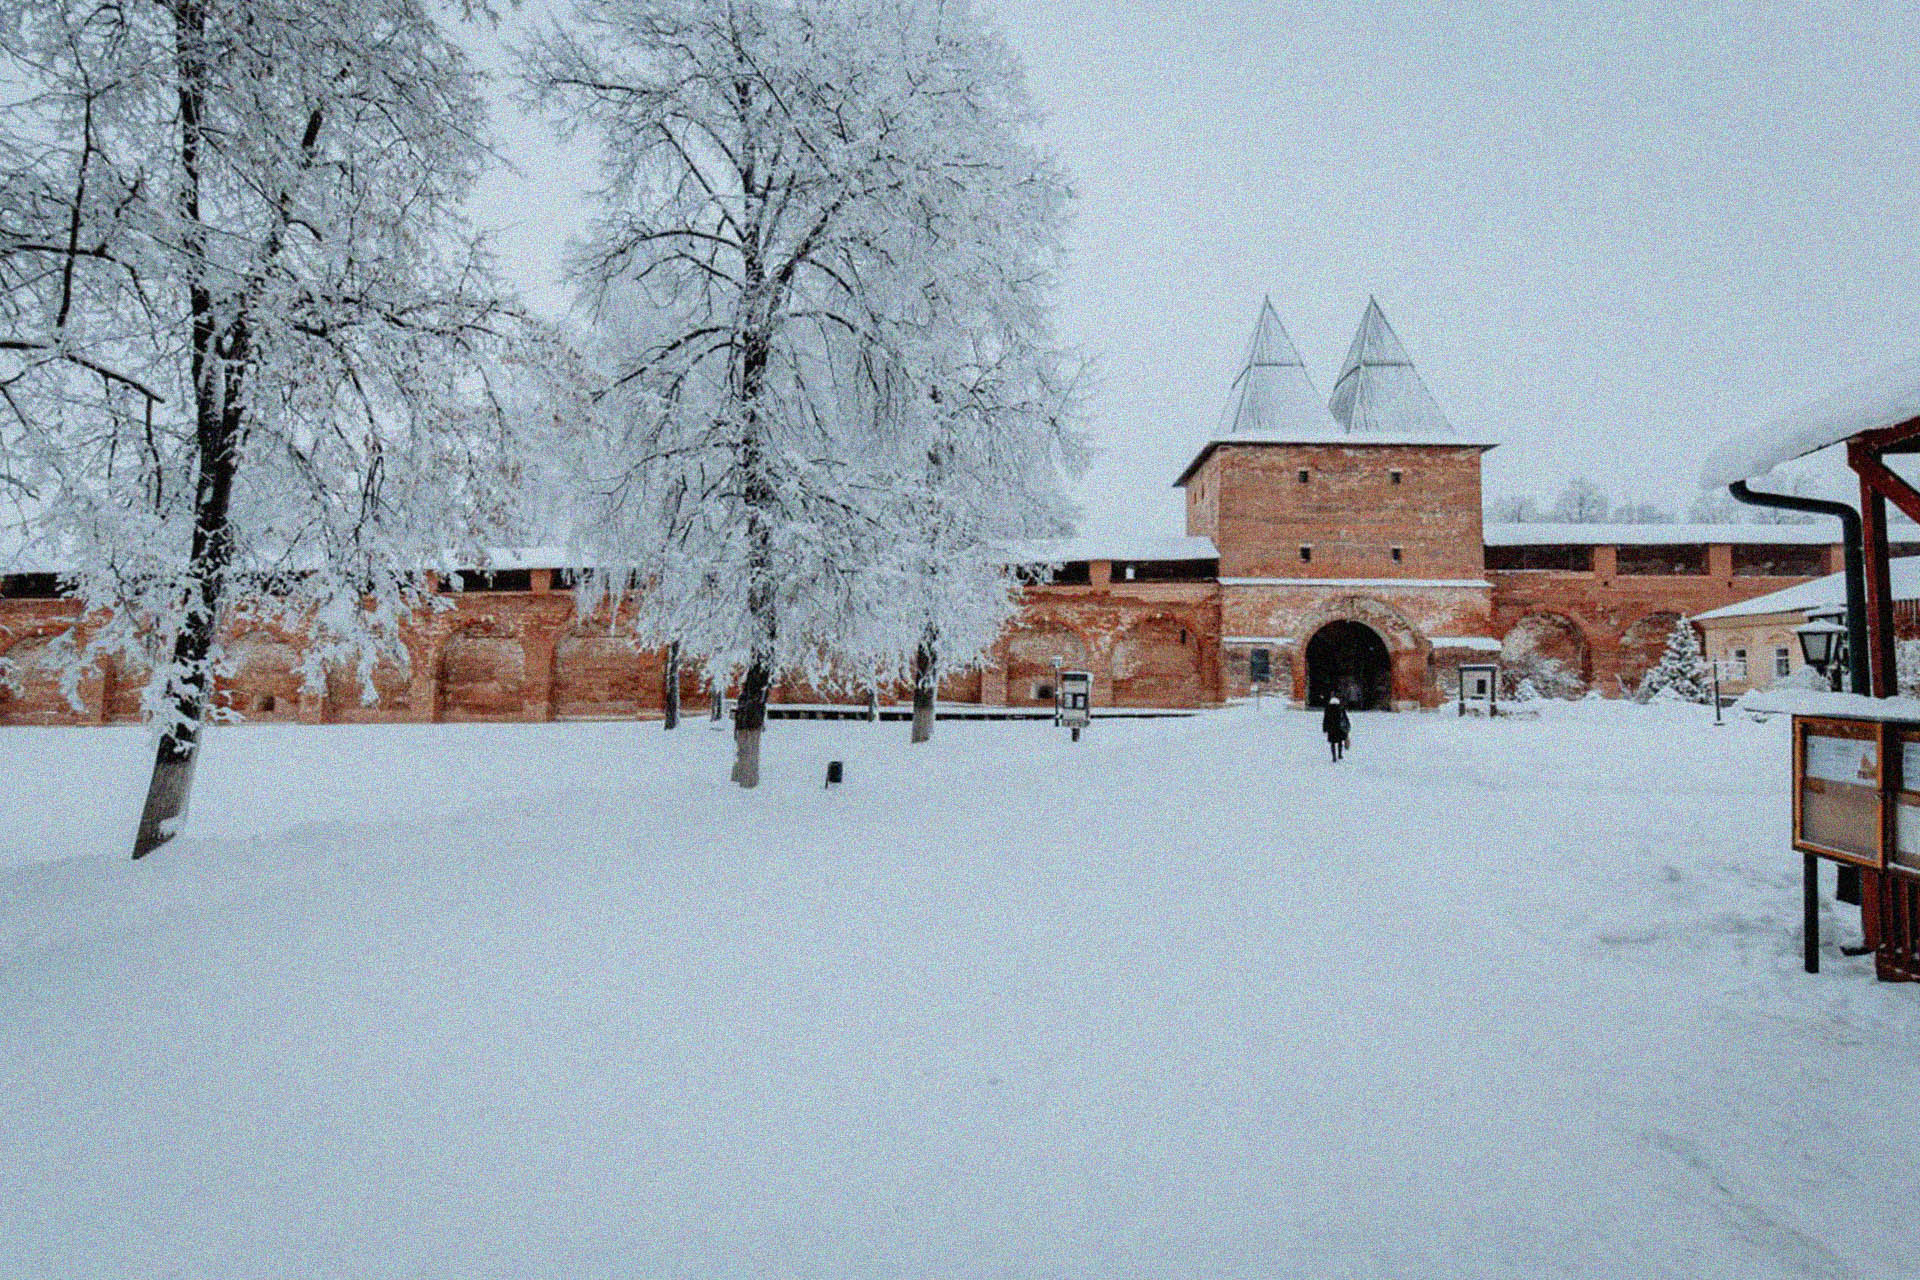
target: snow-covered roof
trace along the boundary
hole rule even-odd
[[[1740,698],[1740,709],[1758,712],[1853,719],[1882,722],[1920,722],[1920,699],[1904,696],[1877,698],[1859,694],[1787,688],[1753,691]]]
[[[1393,439],[1451,437],[1458,435],[1417,372],[1405,348],[1386,319],[1376,299],[1371,296],[1335,384],[1329,406],[1331,416],[1349,434]]]
[[[1465,437],[1445,418],[1374,300],[1370,299],[1329,403],[1321,404],[1305,367],[1269,299],[1264,299],[1252,338],[1216,433],[1204,442],[1173,484],[1182,486],[1215,446],[1234,444],[1435,445],[1489,449],[1496,442]]]
[[[1006,564],[1033,564],[1099,560],[1124,561],[1189,561],[1218,559],[1219,553],[1213,541],[1205,536],[1175,536],[1092,535],[1072,538],[1032,540],[1010,543],[1002,549]]]
[[[1264,300],[1240,371],[1234,379],[1216,439],[1239,437],[1260,438],[1327,437],[1336,430],[1335,422],[1314,386],[1269,297]]]
[[[485,555],[485,571],[568,568],[580,565],[580,558],[559,543],[535,546],[487,548]],[[480,571],[481,565],[467,562],[465,557],[444,560],[440,567],[449,571]]]
[[[1846,601],[1845,573],[1833,573],[1820,578],[1695,615],[1696,622],[1798,612],[1824,606],[1840,606]],[[1890,559],[1889,566],[1893,599],[1898,600],[1920,599],[1920,555]]]
[[[1728,438],[1709,455],[1699,477],[1704,488],[1715,489],[1765,473],[1776,466],[1866,432],[1896,426],[1920,418],[1920,355],[1881,369],[1821,399]]]
[[[1771,524],[1749,523],[1700,524],[1489,523],[1483,527],[1483,545],[1497,547],[1563,545],[1681,545],[1715,543],[1754,545],[1833,545],[1840,541],[1837,521],[1821,520],[1807,524]]]

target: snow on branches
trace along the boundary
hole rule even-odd
[[[394,649],[397,621],[429,603],[421,574],[437,550],[498,536],[512,507],[513,373],[527,339],[462,211],[487,156],[477,76],[419,0],[180,0],[102,5],[64,0],[0,0],[0,73],[17,94],[0,129],[0,488],[40,557],[70,568],[79,597],[105,620],[84,656],[114,649],[155,672],[146,703],[165,728],[161,756],[190,760],[231,599],[307,633],[306,678],[317,683],[326,665]]]
[[[597,450],[579,462],[592,490],[575,521],[579,549],[607,590],[642,587],[641,622],[659,640],[679,641],[718,677],[741,676],[739,777],[750,784],[767,689],[780,674],[873,681],[967,660],[984,648],[1013,608],[1014,574],[992,557],[993,541],[1058,530],[1066,514],[1060,478],[1081,460],[1070,369],[1053,342],[1048,307],[1068,189],[1054,165],[1028,141],[1033,119],[1012,54],[967,3],[917,0],[582,0],[570,25],[553,29],[528,55],[526,81],[565,128],[592,131],[605,158],[598,218],[572,258],[573,279],[598,328],[603,375]]]
[[[1706,703],[1712,696],[1712,673],[1703,655],[1692,622],[1682,617],[1675,622],[1660,660],[1643,678],[1636,693],[1636,700],[1643,702],[1656,699]]]

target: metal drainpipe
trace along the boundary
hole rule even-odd
[[[1754,506],[1834,516],[1841,521],[1847,603],[1850,684],[1853,694],[1870,695],[1863,535],[1859,513],[1846,503],[1788,495],[1755,492],[1743,480],[1730,484],[1728,493],[1740,502]],[[1808,972],[1818,972],[1817,857],[1808,853],[1803,859],[1805,910],[1805,966]],[[1858,906],[1862,899],[1859,868],[1843,865],[1838,869],[1837,900]],[[1897,680],[1890,680],[1889,688],[1897,688]]]
[[[1738,501],[1759,507],[1833,516],[1841,521],[1845,573],[1850,686],[1853,693],[1865,695],[1870,693],[1864,555],[1860,515],[1851,506],[1843,502],[1752,491],[1744,480],[1729,484],[1729,494]]]

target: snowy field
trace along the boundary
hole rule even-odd
[[[903,725],[774,724],[759,793],[726,787],[726,734],[628,724],[217,729],[186,836],[145,865],[123,861],[146,751],[138,731],[0,729],[0,1276],[7,1277],[1389,1277],[1902,1277],[1920,1270],[1920,990],[1873,983],[1870,960],[1837,955],[1858,927],[1830,913],[1824,973],[1799,972],[1798,858],[1787,849],[1787,730],[1682,709],[1583,704],[1493,724],[1435,715],[1357,716],[1353,755],[1330,766],[1312,717],[1265,707],[1182,721],[1097,723],[1078,747],[1045,725],[943,723],[931,748],[909,749]],[[848,786],[821,789],[826,759],[847,760]]]

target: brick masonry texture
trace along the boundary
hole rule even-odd
[[[1374,630],[1388,649],[1394,706],[1435,706],[1450,697],[1457,665],[1527,649],[1560,659],[1609,697],[1631,690],[1662,650],[1674,620],[1808,579],[1737,575],[1730,546],[1710,546],[1705,574],[1621,574],[1614,547],[1595,547],[1591,572],[1486,570],[1478,447],[1230,444],[1213,448],[1186,483],[1188,533],[1211,537],[1221,553],[1217,571],[1178,581],[1116,581],[1111,561],[1091,561],[1086,584],[1031,586],[1015,619],[979,669],[949,676],[941,692],[947,702],[1022,707],[1048,706],[1058,667],[1089,670],[1097,706],[1174,709],[1211,706],[1248,694],[1256,651],[1265,651],[1272,693],[1299,700],[1308,694],[1307,643],[1330,622],[1354,621]],[[382,665],[371,674],[378,699],[366,702],[357,672],[329,672],[323,690],[303,687],[301,636],[265,629],[230,630],[231,669],[216,684],[217,705],[250,722],[486,721],[658,717],[664,704],[665,660],[612,634],[605,618],[582,621],[549,570],[534,570],[531,591],[455,593],[449,609],[417,618],[404,633],[409,663]],[[0,655],[10,663],[9,687],[0,690],[0,724],[75,724],[137,721],[144,671],[109,666],[80,679],[70,700],[61,686],[55,640],[85,622],[71,603],[56,600],[0,599]],[[859,690],[811,688],[791,679],[775,688],[775,702],[864,702]],[[701,715],[710,695],[690,654],[679,681],[686,714]],[[883,703],[904,702],[906,689],[879,690]],[[1838,546],[1827,549],[1830,569],[1840,567]]]

